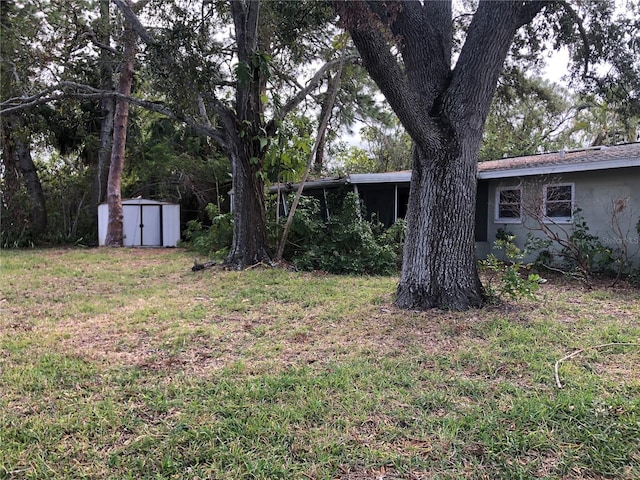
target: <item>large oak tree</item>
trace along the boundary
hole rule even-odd
[[[477,271],[474,247],[474,224],[477,160],[485,122],[502,68],[517,30],[532,20],[545,6],[545,2],[520,1],[480,2],[468,27],[466,38],[454,66],[452,51],[454,28],[451,1],[419,1],[366,2],[338,2],[338,10],[362,58],[364,66],[377,84],[414,142],[412,179],[407,218],[407,232],[401,277],[397,292],[396,305],[405,308],[441,308],[462,310],[483,305],[483,291]]]

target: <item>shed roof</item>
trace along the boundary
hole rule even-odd
[[[122,205],[175,205],[174,203],[168,202],[158,201],[149,199],[139,198],[126,199],[122,199]],[[106,204],[106,202],[103,203]]]

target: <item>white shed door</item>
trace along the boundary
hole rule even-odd
[[[124,237],[123,246],[162,246],[161,227],[161,205],[123,205],[124,225],[123,223]]]
[[[161,205],[143,205],[141,208],[141,237],[140,245],[145,246],[162,246],[161,229]]]
[[[123,233],[124,237],[123,242],[123,246],[140,246],[140,212],[140,205],[123,205]]]

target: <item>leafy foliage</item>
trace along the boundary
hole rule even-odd
[[[211,226],[203,226],[202,222],[195,220],[187,221],[187,227],[183,234],[184,240],[181,244],[190,250],[205,256],[212,256],[218,259],[225,258],[232,241],[233,229],[233,217],[231,213],[221,213],[217,205],[210,203],[205,210],[211,222]]]
[[[20,248],[32,246],[34,241],[31,234],[29,214],[31,208],[29,196],[25,188],[21,186],[16,190],[12,191],[10,196],[6,196],[6,176],[3,175],[0,179],[0,189],[2,193],[0,196],[0,217],[2,220],[2,227],[0,231],[0,248]]]
[[[313,142],[312,136],[313,124],[308,117],[300,115],[291,115],[284,120],[278,130],[277,137],[272,140],[266,154],[264,168],[268,179],[274,182],[293,182],[299,180],[306,166]]]
[[[293,263],[302,270],[322,270],[332,273],[351,274],[386,275],[396,272],[398,248],[394,248],[393,241],[396,230],[386,235],[375,236],[373,223],[363,219],[359,199],[355,193],[349,192],[340,200],[334,199],[336,207],[329,220],[325,221],[320,214],[320,201],[312,197],[303,197],[296,212],[290,234],[288,253]]]
[[[552,151],[574,146],[569,127],[569,121],[575,113],[569,99],[568,92],[540,78],[529,78],[519,69],[515,67],[503,73],[485,127],[483,142],[479,156],[480,160],[492,160],[500,158],[534,154],[540,151]]]
[[[155,113],[143,111],[136,111],[129,129],[128,153],[123,182],[123,194],[133,197],[141,195],[146,198],[152,198],[181,203],[183,211],[205,211],[205,207],[210,203],[216,203],[231,188],[230,167],[228,160],[209,138],[197,134],[191,129],[180,125]]]
[[[400,220],[390,228],[383,231],[378,222],[365,220],[356,193],[350,192],[343,196],[334,194],[330,201],[332,214],[328,220],[323,219],[319,198],[311,196],[301,196],[294,218],[283,257],[290,260],[297,268],[308,271],[319,270],[339,274],[355,274],[388,275],[397,272],[401,257],[406,225],[405,220]],[[217,258],[224,258],[232,241],[233,223],[232,214],[221,214],[215,204],[209,204],[206,209],[211,221],[211,226],[205,226],[202,222],[193,220],[187,223],[187,228],[183,233],[184,240],[183,245],[195,252]],[[275,245],[279,238],[279,231],[284,219],[271,218],[268,223],[270,244]],[[269,212],[274,212],[276,205],[270,205]]]
[[[485,287],[485,293],[490,301],[498,301],[505,296],[513,300],[524,298],[534,299],[540,284],[546,282],[538,274],[522,272],[525,267],[522,262],[524,254],[514,243],[515,235],[500,230],[494,243],[494,249],[504,251],[506,259],[502,260],[492,253],[488,255],[486,260],[482,260],[480,264],[489,275]]]

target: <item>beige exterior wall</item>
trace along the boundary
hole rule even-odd
[[[524,210],[528,210],[534,205],[539,205],[544,197],[544,186],[551,184],[569,184],[574,186],[574,208],[582,209],[581,213],[589,228],[589,233],[597,235],[605,245],[613,247],[620,246],[623,240],[633,252],[637,252],[634,258],[635,264],[640,264],[640,242],[635,226],[640,218],[640,167],[630,167],[611,170],[606,170],[572,173],[557,175],[522,177],[490,180],[488,200],[488,244],[477,244],[478,256],[484,256],[492,245],[500,228],[516,235],[516,243],[522,248],[529,232],[540,238],[545,238],[541,232],[534,230],[537,226],[536,221],[524,214],[521,220],[513,221],[496,218],[496,193],[501,187],[521,187]],[[612,221],[611,211],[615,203],[623,200],[625,207],[619,217],[621,226],[624,232],[623,239],[616,235],[611,227]],[[571,222],[559,223],[551,227],[559,230],[563,229],[570,233],[572,229]],[[528,257],[527,261],[534,260]]]

